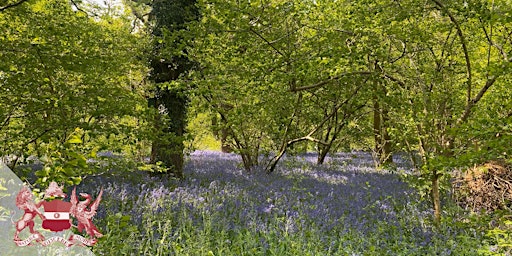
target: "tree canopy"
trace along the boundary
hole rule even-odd
[[[143,78],[147,70],[142,55],[133,53],[142,52],[145,39],[130,32],[131,28],[129,23],[121,17],[104,15],[101,19],[90,17],[83,11],[74,10],[68,2],[55,0],[30,1],[12,8],[5,9],[0,12],[0,132],[2,155],[12,155],[20,158],[31,155],[42,156],[46,154],[49,146],[52,150],[73,138],[80,138],[81,152],[96,152],[101,149],[106,150],[105,139],[116,141],[128,139],[126,135],[137,133],[135,127],[137,118],[145,111]],[[120,149],[119,143],[117,147],[110,144],[108,150],[116,151]]]

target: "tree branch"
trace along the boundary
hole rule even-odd
[[[92,13],[94,12],[89,13],[86,11],[80,8],[76,2],[74,1],[76,0],[70,0],[74,7],[79,11],[87,15],[88,16],[92,15],[96,17],[99,17],[99,15],[95,13]]]
[[[21,0],[12,4],[10,4],[6,6],[0,7],[0,12],[12,7],[16,7],[16,6],[20,5],[25,2],[29,0]]]
[[[485,85],[481,89],[475,98],[471,98],[471,85],[472,81],[471,66],[465,38],[460,26],[458,22],[455,18],[442,3],[438,0],[430,0],[433,2],[443,11],[447,14],[454,25],[457,31],[458,36],[460,39],[463,50],[465,56],[467,72],[468,79],[467,84],[467,103],[464,111],[460,118],[457,120],[457,124],[465,122],[469,117],[471,113],[472,109],[481,99],[491,86],[496,82],[497,76],[492,76],[488,78]],[[486,37],[492,45],[492,41],[484,27],[484,30]]]
[[[343,106],[347,104],[357,94],[359,90],[362,86],[358,86],[354,92],[352,93],[352,97],[347,97],[343,102],[339,104],[334,106],[333,111],[326,116],[323,120],[306,135],[302,137],[296,138],[286,142],[282,148],[281,148],[279,153],[271,159],[266,166],[265,171],[269,173],[273,172],[278,162],[286,152],[289,147],[295,143],[307,140],[324,145],[325,146],[329,146],[329,143],[312,137],[312,135],[318,131],[321,127],[335,115],[336,115],[338,110]]]
[[[458,124],[465,122],[468,118],[471,113],[472,108],[476,105],[487,91],[495,82],[497,78],[497,76],[493,76],[487,80],[485,86],[483,87],[482,88],[474,99],[470,100],[466,106],[464,113],[461,116],[457,121],[457,125]]]
[[[315,30],[320,31],[327,31],[331,30],[337,32],[345,34],[352,36],[353,36],[357,35],[352,31],[340,29],[332,28],[323,28],[313,27],[306,24],[302,26]]]
[[[269,41],[259,33],[253,29],[251,27],[249,30],[256,35],[261,39],[266,42],[266,44],[270,46],[275,52],[284,57],[284,54],[278,49]]]
[[[325,80],[312,85],[303,86],[301,87],[293,88],[289,91],[294,92],[299,92],[305,90],[314,89],[319,88],[328,84],[343,77],[357,75],[371,75],[375,72],[367,71],[357,71],[353,72],[347,72],[331,78]],[[398,84],[403,87],[405,87],[405,82],[401,81],[401,80],[383,72],[382,71],[382,76]]]
[[[343,77],[355,75],[370,75],[373,73],[370,71],[357,71],[353,72],[346,72],[337,76],[329,78],[329,79],[316,83],[316,84],[294,88],[290,91],[294,92],[297,92],[305,90],[314,89],[321,87],[330,83]]]
[[[388,74],[384,73],[383,72],[383,76],[388,79],[392,81],[397,83],[398,84],[403,88],[405,88],[406,87],[405,82],[404,82],[397,78]]]
[[[469,105],[471,100],[471,96],[472,76],[471,65],[466,41],[463,33],[459,23],[458,22],[449,10],[438,0],[432,0],[439,8],[447,14],[452,22],[455,26],[459,39],[460,39],[464,54],[466,63],[467,75],[467,104]]]
[[[310,136],[305,136],[303,137],[297,138],[290,141],[286,143],[288,144],[286,145],[290,146],[295,143],[298,142],[307,140],[310,141],[317,143],[319,143],[326,146],[330,144],[326,142],[312,137]]]
[[[403,58],[406,54],[407,46],[406,42],[401,41],[402,46],[403,48],[401,53],[400,56],[397,57],[393,59],[387,60],[392,64],[393,64],[397,61]],[[391,50],[391,44],[390,46],[390,52]]]
[[[491,37],[493,35],[489,35],[489,34],[486,29],[484,25],[483,26],[483,22],[480,18],[480,22],[482,23],[482,29],[485,35],[487,40],[491,47],[495,47],[501,54],[505,61],[510,61],[507,54],[504,50],[503,47],[497,44],[493,41]]]
[[[12,115],[14,111],[14,108],[7,116],[3,122],[1,126],[0,124],[0,130],[4,129],[2,128],[8,125],[12,116]]]

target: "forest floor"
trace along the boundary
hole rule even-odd
[[[324,165],[315,165],[316,154],[307,154],[285,158],[274,173],[254,172],[249,173],[243,170],[239,155],[207,151],[196,151],[187,158],[184,180],[180,181],[164,179],[139,172],[118,173],[114,176],[86,179],[80,189],[96,195],[100,187],[104,188],[103,198],[96,219],[97,225],[105,235],[94,249],[96,254],[155,255],[476,255],[489,251],[484,238],[485,233],[470,222],[465,221],[460,212],[456,214],[451,210],[445,210],[442,224],[436,228],[432,223],[432,212],[428,203],[420,198],[419,193],[402,180],[400,172],[408,172],[406,162],[396,157],[397,169],[393,171],[376,169],[370,154],[361,152],[341,153],[329,157]]]

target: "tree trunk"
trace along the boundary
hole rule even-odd
[[[155,106],[160,111],[155,118],[154,127],[156,135],[152,143],[151,162],[153,163],[162,162],[175,177],[182,178],[184,161],[183,156],[184,145],[183,143],[186,124],[186,105],[187,99],[183,93],[166,89],[158,91]]]
[[[377,153],[378,163],[379,165],[386,164],[391,164],[393,161],[392,156],[391,137],[387,131],[387,127],[389,123],[389,118],[387,109],[379,104],[377,97],[374,97],[373,121],[373,125],[375,145],[375,152]]]
[[[373,112],[373,129],[374,133],[375,151],[377,154],[378,159],[380,165],[380,161],[382,149],[382,145],[381,140],[382,142],[381,125],[380,108],[379,103],[377,97],[374,97]]]
[[[392,149],[391,138],[387,129],[389,124],[389,118],[388,111],[386,108],[382,108],[382,134],[383,139],[382,144],[383,142],[382,151],[382,160],[384,164],[389,164],[393,163],[392,153]]]
[[[257,152],[256,150],[256,154],[255,154],[249,150],[239,148],[241,157],[242,157],[242,161],[244,168],[247,172],[250,172],[254,167],[258,165],[258,157]]]
[[[342,128],[338,129],[335,129],[334,133],[330,139],[329,136],[326,136],[325,141],[328,141],[328,145],[324,145],[320,143],[316,143],[318,144],[319,151],[317,160],[317,164],[319,165],[323,164],[327,155],[331,150],[332,146],[336,140],[337,139],[337,135],[341,129]]]
[[[337,124],[335,119],[334,124],[333,123],[333,121],[329,122],[327,129],[326,127],[326,132],[324,137],[324,141],[329,141],[329,145],[324,145],[320,143],[317,143],[318,151],[317,164],[319,165],[323,164],[328,153],[329,152],[333,142],[334,142],[334,139],[330,140],[330,135],[334,125],[338,125]],[[336,133],[332,136],[335,137]]]
[[[440,175],[438,174],[436,170],[433,170],[432,181],[432,195],[434,214],[434,225],[439,226],[441,218],[441,204],[440,200],[439,183],[439,179]]]
[[[155,83],[155,97],[152,104],[158,111],[160,117],[155,123],[155,129],[156,135],[153,140],[151,157],[153,162],[162,162],[166,168],[177,177],[183,177],[183,162],[184,138],[188,98],[187,93],[188,86],[184,84],[177,86],[169,87],[168,82],[177,80],[193,68],[195,64],[186,57],[186,49],[182,46],[187,44],[187,37],[181,36],[176,40],[167,40],[165,35],[166,31],[171,34],[187,30],[188,22],[196,20],[199,16],[195,0],[169,1],[161,0],[150,1],[152,9],[149,15],[149,19],[153,25],[151,32],[153,37],[161,40],[154,40],[153,50],[151,54],[151,69],[150,80]],[[176,54],[168,55],[166,48],[182,51],[182,54]]]
[[[230,153],[233,151],[230,144],[229,144],[227,140],[228,136],[228,129],[222,127],[220,136],[221,146],[221,151],[224,153]]]
[[[321,148],[319,144],[319,150],[318,154],[317,163],[318,165],[322,165],[324,162],[329,150],[327,147],[322,145]]]
[[[224,153],[231,153],[233,150],[231,146],[228,142],[229,129],[224,126],[223,126],[219,128],[218,125],[218,121],[216,116],[215,115],[212,119],[213,133],[214,137],[219,140],[220,140],[221,144],[221,151]],[[221,119],[221,123],[226,126],[226,122]]]

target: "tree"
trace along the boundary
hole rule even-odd
[[[135,133],[134,123],[144,111],[143,84],[141,80],[146,71],[140,58],[131,53],[140,51],[142,42],[136,35],[130,33],[130,25],[121,18],[104,16],[99,19],[90,18],[82,11],[74,11],[68,3],[54,0],[26,1],[26,3],[0,11],[0,42],[2,46],[0,53],[0,137],[3,142],[0,146],[1,156],[14,155],[20,159],[29,155],[44,156],[49,148],[57,150],[78,130],[83,131],[80,136],[81,143],[78,151],[82,153],[106,149],[108,142],[119,140],[126,140],[128,136]]]
[[[359,36],[353,32],[357,27],[351,23],[350,11],[334,3],[320,3],[297,1],[267,1],[250,3],[229,1],[200,2],[203,18],[194,27],[196,37],[189,55],[200,64],[201,69],[194,73],[198,95],[202,95],[207,105],[223,119],[223,127],[229,130],[229,141],[241,156],[247,171],[258,164],[259,154],[276,154],[266,163],[267,171],[271,172],[279,160],[294,144],[307,141],[320,144],[324,157],[337,139],[337,135],[350,120],[360,112],[366,103],[359,95],[366,91],[371,73],[365,69],[364,62],[360,60],[366,50],[354,42]]]
[[[510,68],[510,60],[505,49],[510,49],[510,29],[505,21],[509,18],[504,14],[512,7],[505,4],[497,5],[481,1],[469,1],[465,4],[440,2],[436,0],[431,0],[425,5],[420,6],[415,2],[402,1],[396,8],[397,14],[391,24],[395,22],[397,26],[388,28],[388,32],[398,31],[392,35],[402,42],[403,50],[395,52],[400,58],[393,62],[382,63],[381,68],[387,83],[396,85],[392,95],[397,96],[393,101],[402,103],[393,105],[394,111],[388,111],[401,114],[390,116],[395,129],[395,134],[404,147],[418,149],[422,159],[422,175],[430,186],[436,222],[439,223],[441,216],[440,193],[440,181],[454,167],[459,167],[473,164],[484,159],[480,157],[472,159],[463,156],[471,152],[473,143],[488,143],[479,140],[472,135],[486,132],[475,129],[475,121],[496,122],[487,109],[494,109],[501,103],[484,100],[499,96],[509,79],[506,74]],[[502,119],[506,114],[501,111],[500,115]],[[397,28],[402,27],[402,33]]]
[[[156,134],[153,140],[151,162],[161,162],[177,177],[182,177],[184,144],[183,143],[185,133],[188,97],[188,84],[176,82],[179,78],[187,73],[194,65],[185,54],[184,47],[188,39],[187,24],[199,16],[193,0],[179,0],[167,1],[159,0],[152,3],[152,9],[149,20],[153,22],[152,33],[154,38],[151,65],[152,70],[150,79],[157,85],[149,104],[158,109],[158,113],[154,119]]]

